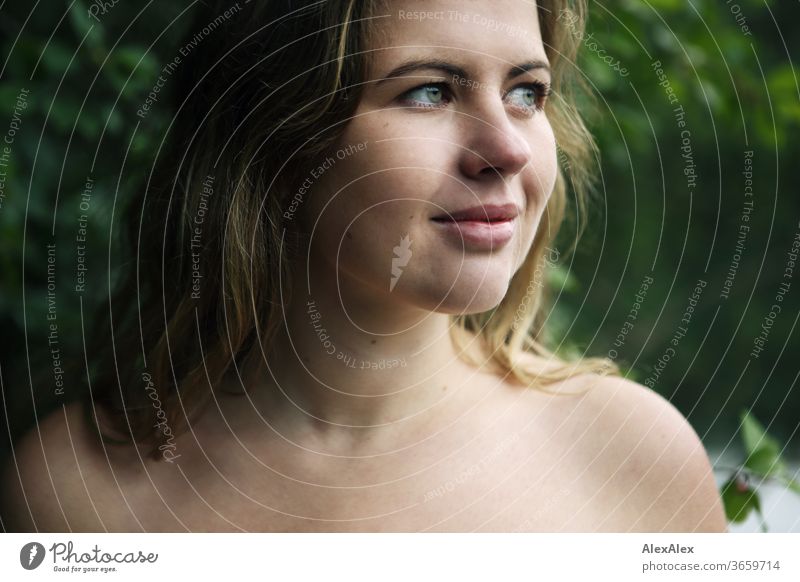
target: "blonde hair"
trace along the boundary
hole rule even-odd
[[[195,47],[176,73],[176,115],[168,131],[168,153],[159,160],[152,182],[130,206],[129,246],[137,255],[137,268],[121,278],[113,300],[94,334],[98,363],[93,400],[109,412],[113,426],[129,440],[151,444],[154,459],[165,441],[185,428],[188,421],[200,412],[233,363],[237,366],[268,351],[292,288],[289,265],[295,260],[299,242],[282,228],[282,216],[301,176],[318,155],[334,144],[358,103],[373,15],[381,2],[364,0],[282,1],[249,3],[229,18],[221,18],[228,2],[209,2],[198,11],[195,30],[211,31]],[[461,344],[470,335],[477,336],[485,347],[486,364],[526,385],[541,389],[581,373],[614,373],[614,364],[606,359],[560,360],[540,340],[544,322],[542,274],[547,267],[546,254],[563,222],[569,183],[581,208],[591,187],[594,143],[575,106],[573,91],[581,87],[575,59],[586,12],[585,1],[541,0],[537,6],[543,41],[553,71],[551,100],[547,108],[563,163],[528,257],[512,279],[508,293],[496,308],[487,313],[452,316],[453,339]],[[202,253],[189,252],[202,209]],[[558,19],[569,10],[569,31]],[[113,326],[115,342],[107,342],[107,326]],[[161,277],[141,278],[139,273],[160,273]],[[192,273],[204,275],[199,286]]]

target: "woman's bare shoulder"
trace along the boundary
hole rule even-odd
[[[610,485],[621,494],[620,511],[627,507],[635,517],[630,524],[630,531],[726,531],[727,525],[709,459],[701,440],[686,418],[666,399],[655,391],[622,377],[584,374],[567,381],[573,388],[581,388],[581,395],[576,399],[575,410],[579,425],[585,428],[586,442],[594,445],[586,449],[592,461],[599,460]]]
[[[118,482],[119,474],[112,470],[107,448],[102,444],[96,430],[89,421],[83,404],[77,402],[59,407],[42,419],[17,442],[2,474],[2,500],[4,525],[8,531],[103,531],[109,525],[103,523],[107,516],[114,518],[106,510],[120,503]],[[124,468],[119,452],[115,452],[115,469]],[[122,456],[136,452],[132,446]]]

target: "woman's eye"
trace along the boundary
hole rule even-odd
[[[441,84],[429,84],[417,87],[409,91],[403,95],[403,100],[414,105],[421,106],[440,106],[447,103],[447,96],[445,93],[445,87]]]
[[[515,106],[527,109],[541,110],[543,108],[545,99],[549,94],[549,86],[542,83],[533,83],[518,86],[508,92],[507,96]]]
[[[447,105],[451,99],[448,86],[443,83],[432,83],[416,87],[405,93],[401,98],[404,103],[417,107],[441,107]],[[510,101],[513,106],[523,109],[534,111],[542,110],[550,90],[548,85],[544,83],[527,83],[514,88],[507,93],[505,98]]]

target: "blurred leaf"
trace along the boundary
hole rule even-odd
[[[714,84],[709,79],[697,82],[697,96],[698,102],[704,103],[708,102],[708,108],[713,111],[718,112],[723,105],[723,101],[719,92]]]
[[[800,122],[800,99],[798,99],[798,86],[800,82],[794,69],[787,65],[771,72],[768,77],[769,98],[775,106],[779,122]]]
[[[768,447],[759,449],[750,455],[745,461],[744,465],[754,473],[765,477],[777,474],[783,472],[784,466],[777,452]]]
[[[547,272],[547,280],[548,286],[552,289],[556,289],[571,292],[575,291],[578,287],[578,282],[574,275],[563,265],[558,264],[550,268]]]
[[[110,109],[110,110],[107,114],[103,116],[104,122],[107,123],[107,130],[112,134],[119,135],[124,128],[123,119],[118,108]]]
[[[59,76],[63,75],[69,65],[73,55],[73,50],[68,47],[64,44],[55,39],[51,41],[46,50],[42,55],[41,63],[43,68],[43,73],[47,73]]]
[[[748,411],[743,411],[742,416],[742,436],[747,456],[744,465],[754,473],[765,477],[783,472],[785,467],[780,457],[781,448],[778,442],[766,433],[762,426]]]
[[[127,46],[120,48],[113,53],[111,61],[118,71],[127,77],[135,72],[136,75],[149,78],[157,73],[158,67],[154,55],[144,47]]]
[[[82,40],[86,34],[85,46],[90,49],[90,53],[96,56],[99,52],[103,52],[104,41],[103,38],[103,29],[99,22],[91,18],[83,0],[75,0],[69,11],[69,18],[78,40]]]
[[[78,120],[77,130],[81,136],[90,141],[99,136],[104,120],[95,112],[87,112],[85,109]]]
[[[722,498],[727,518],[729,521],[738,523],[745,521],[752,510],[757,510],[760,514],[760,502],[757,493],[742,479],[734,475],[722,486]]]
[[[61,134],[69,134],[76,122],[81,105],[79,100],[67,93],[59,93],[53,101],[49,119],[54,128],[50,128],[50,131],[56,131]]]

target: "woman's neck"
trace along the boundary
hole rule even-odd
[[[464,403],[469,380],[477,371],[462,359],[451,338],[450,319],[448,315],[385,302],[385,296],[365,288],[347,289],[343,286],[307,295],[296,293],[290,300],[284,319],[265,362],[262,357],[246,381],[257,387],[270,416],[284,426],[292,425],[294,434],[311,434],[354,444],[364,439],[377,440],[380,435],[390,435],[418,428],[440,425],[444,418],[458,414]]]

